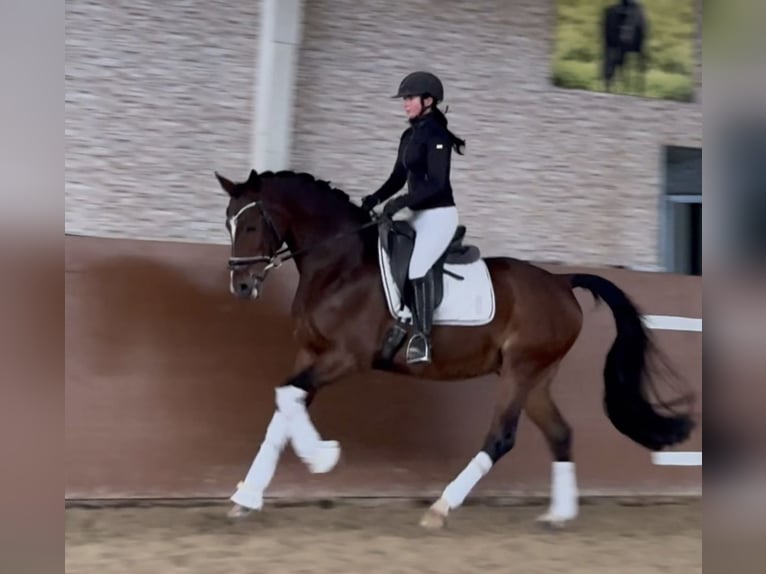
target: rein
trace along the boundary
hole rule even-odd
[[[377,224],[386,219],[384,216],[378,216],[373,213],[373,220],[350,231],[339,232],[334,235],[308,247],[300,249],[294,252],[290,251],[289,247],[283,247],[271,256],[260,255],[243,257],[230,257],[228,264],[230,269],[245,266],[264,261],[269,262],[264,269],[264,273],[271,269],[275,269],[279,267],[285,262],[298,256],[309,252],[322,245],[329,242],[335,241],[346,236],[354,235],[367,228]],[[258,207],[264,219],[280,245],[285,243],[282,239],[275,226],[263,207],[260,201],[256,201],[244,207],[237,215],[238,216],[247,209],[254,206]]]

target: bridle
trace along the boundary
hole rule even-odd
[[[388,219],[384,216],[376,216],[373,212],[373,220],[350,231],[342,232],[305,248],[293,252],[286,246],[276,251],[273,255],[237,256],[229,256],[228,265],[230,270],[251,265],[255,263],[267,262],[262,276],[257,279],[263,281],[269,270],[277,268],[286,261],[308,252],[320,245],[346,236],[355,234],[365,229]],[[235,240],[236,226],[236,221],[244,212],[253,207],[257,207],[262,217],[280,247],[285,244],[279,231],[260,200],[256,200],[245,205],[230,219],[232,230],[232,249]]]
[[[261,255],[238,257],[240,256],[230,256],[228,262],[228,266],[230,270],[251,265],[255,263],[267,262],[264,272],[264,276],[270,269],[279,267],[283,261],[290,258],[282,258],[283,254],[289,252],[289,247],[283,247],[271,256]],[[272,219],[268,214],[263,206],[262,201],[253,201],[242,207],[230,220],[232,239],[232,249],[234,244],[236,231],[236,221],[244,212],[253,207],[257,207],[263,219],[266,223],[279,246],[285,244]]]

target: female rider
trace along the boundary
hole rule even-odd
[[[426,274],[448,246],[456,231],[459,219],[450,181],[451,153],[453,148],[461,155],[465,141],[454,135],[447,127],[447,119],[437,105],[445,97],[440,79],[430,72],[418,71],[405,76],[394,98],[402,98],[410,125],[401,135],[396,162],[388,179],[378,190],[362,199],[362,208],[369,210],[396,194],[407,183],[407,193],[392,199],[386,203],[383,212],[390,217],[405,207],[411,210],[410,222],[416,231],[415,242],[408,273],[414,292],[414,320],[415,332],[408,342],[406,354],[408,363],[428,363],[431,359],[430,337],[433,314],[433,295],[425,279]]]

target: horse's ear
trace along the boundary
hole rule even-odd
[[[245,184],[248,189],[253,192],[259,191],[260,185],[261,183],[259,175],[254,169],[251,169],[249,176]]]
[[[215,175],[221,186],[231,197],[235,194],[236,186],[233,182],[222,176],[216,171]]]

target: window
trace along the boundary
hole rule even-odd
[[[665,178],[661,204],[661,258],[664,269],[669,272],[691,275],[701,275],[702,263],[702,242],[701,238],[702,218],[702,149],[667,145],[665,150],[663,163]]]

